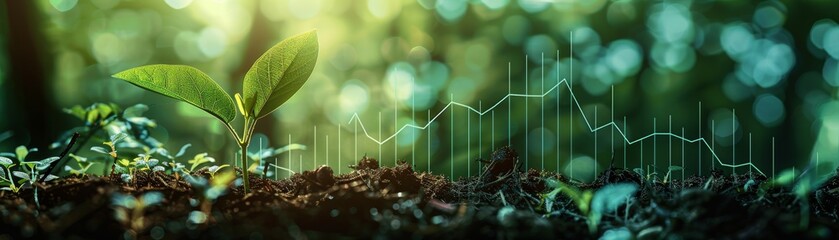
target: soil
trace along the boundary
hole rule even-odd
[[[522,171],[515,150],[506,147],[495,151],[480,175],[452,181],[444,176],[414,171],[410,165],[403,163],[395,167],[379,167],[377,160],[366,157],[360,160],[352,173],[335,176],[329,167],[323,167],[278,181],[258,178],[250,179],[252,192],[245,195],[240,187],[234,188],[214,201],[202,201],[200,195],[184,177],[157,172],[138,172],[132,182],[125,183],[119,176],[68,177],[38,185],[38,205],[34,200],[32,187],[16,193],[0,191],[0,238],[79,239],[104,238],[176,239],[199,238],[236,238],[265,239],[311,238],[348,239],[366,238],[503,239],[622,239],[630,236],[640,239],[680,238],[691,239],[835,239],[839,229],[839,178],[834,176],[810,194],[805,202],[785,187],[771,188],[761,195],[757,187],[743,188],[750,179],[759,184],[767,179],[763,176],[733,175],[717,171],[708,176],[693,176],[683,181],[649,181],[631,170],[614,168],[603,171],[593,183],[579,183],[556,173],[533,170]],[[639,188],[632,203],[618,208],[617,213],[605,214],[596,231],[591,233],[584,217],[572,200],[562,194],[557,195],[555,211],[547,214],[541,204],[543,194],[551,190],[546,187],[545,178],[554,178],[582,189],[597,189],[607,184],[623,182],[636,183]],[[117,221],[118,207],[112,203],[115,193],[139,196],[152,191],[163,193],[163,203],[142,209],[126,211],[133,220]],[[192,174],[210,177],[206,169]]]

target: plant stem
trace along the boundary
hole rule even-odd
[[[243,177],[243,181],[244,193],[246,194],[250,191],[249,186],[249,167],[247,159],[247,150],[252,137],[252,133],[255,127],[256,119],[245,117],[245,121],[242,138],[239,141],[241,152],[241,158]]]
[[[249,173],[247,163],[247,148],[249,143],[248,142],[244,142],[241,146],[240,144],[241,152],[241,159],[244,189],[244,194],[248,194],[249,190]]]

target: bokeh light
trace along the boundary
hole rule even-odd
[[[783,102],[778,98],[771,94],[763,94],[758,96],[754,102],[753,110],[753,114],[761,124],[768,127],[772,127],[776,126],[784,119],[785,113]]]
[[[407,123],[423,125],[452,101],[484,110],[509,94],[542,93],[562,79],[568,79],[581,106],[615,110],[614,117],[602,111],[598,122],[625,116],[633,137],[653,131],[650,120],[656,117],[661,131],[663,116],[673,115],[687,129],[701,129],[703,136],[713,136],[717,147],[731,147],[732,135],[737,142],[747,134],[763,140],[772,137],[791,147],[782,154],[789,160],[839,146],[839,141],[826,136],[839,133],[839,121],[834,121],[839,83],[839,23],[826,11],[839,6],[831,0],[804,4],[773,0],[750,3],[731,1],[685,1],[403,0],[213,1],[37,0],[35,12],[42,27],[34,31],[44,46],[39,51],[47,98],[58,119],[62,107],[112,101],[120,105],[149,104],[149,116],[158,120],[167,145],[194,144],[197,149],[207,149],[219,155],[230,155],[224,127],[189,105],[179,104],[109,78],[115,72],[144,64],[185,64],[205,71],[229,93],[242,92],[241,79],[258,56],[283,38],[311,29],[318,29],[320,50],[315,71],[305,87],[256,129],[276,147],[292,142],[312,144],[314,124],[337,140],[337,125],[341,125],[343,143],[353,141],[360,121],[372,137],[379,136],[378,113],[383,112],[381,135],[388,136]],[[491,147],[506,145],[508,134],[514,147],[545,138],[545,148],[519,149],[523,156],[559,158],[564,172],[570,160],[575,162],[575,177],[585,178],[593,173],[594,149],[578,149],[573,157],[564,146],[571,140],[590,143],[594,138],[570,101],[564,84],[558,97],[551,91],[543,101],[514,99],[496,106],[495,131],[483,129],[483,137],[495,135],[495,142],[484,139],[484,158]],[[395,144],[360,143],[360,151],[373,155],[381,147],[384,155],[406,159],[413,150],[419,159],[435,158],[430,170],[442,172],[453,148],[456,163],[477,157],[457,153],[467,148],[464,138],[479,131],[464,127],[467,111],[456,108],[454,126],[450,126],[448,109],[427,129],[401,131]],[[13,71],[20,60],[0,50],[0,111],[28,115],[15,94],[25,85]],[[491,124],[493,112],[481,117],[471,113],[472,125],[481,120],[486,128]],[[4,120],[0,127],[12,127],[33,121],[23,116],[21,120]],[[545,123],[562,123],[560,127],[541,125],[541,110],[545,109]],[[0,42],[7,43],[19,33],[0,35]],[[792,14],[802,9],[814,16],[800,17]],[[610,149],[599,148],[597,156],[608,156]],[[340,156],[358,158],[344,149]],[[701,113],[692,107],[702,101]],[[637,152],[628,161],[638,163]],[[731,108],[738,113],[732,124]],[[301,151],[308,160],[312,152]],[[356,113],[361,121],[349,120]],[[22,143],[32,139],[23,134]],[[478,146],[476,135],[471,146]]]

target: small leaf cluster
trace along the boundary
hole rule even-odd
[[[58,160],[58,157],[50,157],[35,161],[27,161],[26,159],[30,153],[38,151],[36,148],[27,148],[24,146],[20,146],[16,148],[14,153],[0,153],[0,165],[3,165],[0,169],[0,182],[3,186],[0,190],[5,190],[12,191],[16,193],[26,185],[32,185],[41,179],[42,175],[41,171],[47,169],[54,161]],[[50,181],[55,179],[58,177],[53,175],[48,175],[45,179],[45,181]],[[17,164],[14,163],[10,157],[18,160]],[[16,165],[18,167],[13,169]]]
[[[552,190],[542,195],[542,200],[544,208],[549,214],[553,214],[556,210],[554,208],[556,204],[557,195],[562,193],[572,200],[582,214],[587,217],[587,222],[589,229],[592,233],[596,232],[599,223],[603,215],[607,213],[614,212],[624,203],[628,203],[638,189],[638,186],[632,183],[619,183],[607,185],[602,187],[595,192],[591,190],[581,190],[557,179],[545,179],[547,187]]]
[[[116,192],[111,196],[111,205],[114,210],[114,216],[117,221],[129,229],[134,230],[133,233],[141,232],[143,230],[148,226],[148,222],[145,218],[145,213],[146,209],[152,206],[160,205],[164,200],[162,193],[155,191],[150,191],[138,196]]]
[[[155,121],[148,118],[142,115],[148,110],[148,106],[141,104],[137,104],[124,109],[113,103],[95,103],[85,107],[78,105],[65,109],[64,112],[76,117],[84,123],[82,126],[76,127],[64,132],[59,139],[50,145],[50,149],[54,149],[62,146],[66,144],[74,133],[80,133],[84,139],[91,139],[97,136],[100,131],[107,131],[110,137],[117,133],[124,133],[130,137],[132,141],[128,142],[134,146],[141,146],[156,147],[162,145],[160,142],[150,136],[150,129],[155,128],[157,125]]]
[[[265,147],[260,143],[260,149],[254,152],[248,152],[247,156],[253,163],[248,168],[249,171],[257,174],[263,175],[265,177],[271,177],[277,174],[271,169],[279,169],[295,173],[293,170],[289,169],[269,163],[267,160],[271,158],[275,158],[284,153],[294,150],[306,150],[306,146],[301,144],[290,144],[279,148]]]

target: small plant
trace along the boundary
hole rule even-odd
[[[62,134],[49,148],[53,149],[66,145],[65,151],[60,155],[62,159],[69,154],[79,155],[78,152],[91,141],[110,141],[113,146],[105,146],[109,148],[96,147],[93,151],[100,150],[109,156],[111,152],[116,153],[116,148],[127,149],[131,148],[144,149],[157,149],[163,145],[151,136],[148,130],[157,126],[154,121],[143,116],[144,112],[148,110],[147,105],[137,104],[123,109],[112,103],[95,103],[86,107],[78,105],[63,110],[82,121],[84,125],[72,128]],[[67,161],[60,160],[48,170],[51,174],[53,168],[66,169]],[[106,160],[103,174],[107,174],[108,164],[113,172],[115,165]],[[113,136],[122,135],[120,141],[114,141]],[[78,146],[73,147],[79,138]]]
[[[75,132],[82,136],[82,141],[79,148],[73,151],[74,155],[85,144],[103,130],[126,133],[144,145],[151,147],[156,147],[160,145],[158,141],[149,136],[149,128],[153,128],[158,125],[154,121],[143,116],[143,113],[148,110],[148,106],[141,104],[137,104],[123,110],[115,104],[111,103],[95,103],[87,107],[83,107],[79,105],[70,108],[64,109],[64,112],[76,117],[84,122],[83,126],[73,128],[63,133],[59,139],[50,145],[50,149],[58,148],[68,142]]]
[[[215,162],[215,158],[211,157],[208,156],[208,153],[201,153],[196,155],[191,159],[186,162],[191,165],[190,166],[188,171],[191,172],[196,171],[197,167],[203,164],[209,163],[213,163]]]
[[[215,82],[206,74],[193,67],[181,65],[149,65],[134,68],[112,75],[116,78],[122,79],[137,86],[190,104],[201,109],[222,121],[237,142],[241,150],[241,161],[245,193],[249,192],[249,176],[247,156],[247,148],[250,143],[256,123],[260,119],[268,115],[284,103],[302,87],[311,74],[317,59],[318,45],[316,32],[312,30],[282,41],[271,48],[258,59],[245,75],[243,83],[243,95],[235,94],[236,102]],[[244,119],[244,125],[241,135],[236,132],[230,123],[235,119],[237,106]]]
[[[807,169],[797,176],[794,169],[788,169],[782,172],[776,177],[770,181],[763,182],[757,189],[758,196],[763,197],[770,188],[777,186],[790,187],[800,206],[801,215],[800,226],[803,230],[810,226],[810,195],[829,179],[830,175],[820,175],[811,170],[820,166],[811,162]],[[823,161],[820,165],[830,166],[832,163]],[[748,183],[744,187],[744,189],[749,185]]]
[[[119,193],[114,193],[111,198],[111,203],[114,208],[115,219],[120,222],[123,226],[134,231],[130,234],[135,234],[144,230],[147,226],[145,216],[145,210],[151,206],[157,205],[163,202],[163,194],[159,192],[153,191],[151,192],[147,192],[138,197],[131,195]]]
[[[77,168],[72,167],[66,164],[64,170],[74,175],[82,176],[82,177],[87,175],[89,170],[95,163],[95,162],[88,161],[88,158],[75,155],[76,154],[69,154],[69,157],[74,160],[77,166]]]
[[[226,171],[217,176],[213,175],[209,181],[205,178],[201,176],[188,175],[185,177],[192,187],[199,199],[195,203],[191,200],[193,207],[199,207],[200,212],[190,214],[190,220],[197,224],[205,222],[207,216],[209,216],[213,203],[220,197],[226,194],[231,184],[235,184],[235,172],[230,171]]]
[[[663,183],[666,184],[668,183],[671,177],[671,173],[674,171],[683,171],[683,168],[680,166],[669,166],[668,169],[668,171],[665,176],[663,180]]]
[[[90,148],[90,150],[96,152],[108,155],[112,160],[111,173],[115,173],[115,168],[118,161],[117,143],[127,138],[129,136],[122,132],[110,136],[110,140],[101,143],[109,148],[105,148],[100,146],[94,146]]]
[[[273,157],[276,161],[276,157],[286,152],[293,150],[306,150],[306,146],[301,144],[291,144],[277,149],[273,148],[264,148],[260,143],[260,147],[259,151],[253,152],[248,152],[248,157],[253,163],[248,167],[249,171],[259,174],[263,175],[263,177],[270,177],[275,171],[268,171],[272,167],[293,173],[295,173],[293,170],[270,163],[266,160]]]
[[[17,185],[13,179],[12,174],[11,168],[15,166],[12,160],[6,157],[0,156],[0,165],[3,165],[0,169],[0,184],[5,187],[0,188],[0,190],[13,191],[11,192],[18,193],[22,186]]]
[[[616,211],[619,206],[623,203],[629,203],[629,199],[634,195],[638,188],[637,185],[630,183],[620,183],[607,185],[602,187],[595,192],[588,190],[581,190],[569,185],[555,179],[546,179],[547,187],[554,189],[542,196],[543,205],[548,213],[554,213],[553,206],[556,202],[556,197],[559,193],[563,193],[571,199],[576,205],[582,214],[586,217],[590,232],[595,233],[599,224],[603,214]]]
[[[221,171],[220,170],[230,166],[229,164],[225,164],[221,165],[215,165],[211,166],[208,168],[208,172],[211,176],[211,179],[214,179],[216,176],[217,172]]]
[[[20,146],[15,149],[15,154],[7,153],[3,153],[3,159],[0,159],[1,164],[6,168],[5,172],[10,170],[12,175],[20,179],[16,183],[22,185],[16,185],[12,177],[8,175],[8,179],[3,178],[9,182],[9,186],[1,189],[6,190],[10,190],[16,193],[22,188],[28,185],[33,188],[33,197],[36,205],[40,207],[38,196],[38,188],[34,187],[43,176],[44,181],[50,181],[59,178],[56,176],[48,174],[44,177],[41,172],[49,168],[51,163],[59,159],[59,157],[51,157],[36,161],[24,161],[29,154],[38,150],[35,148],[29,149],[24,146]],[[20,169],[17,171],[11,171],[11,167],[12,167],[11,160],[5,157],[12,155],[18,159]]]

